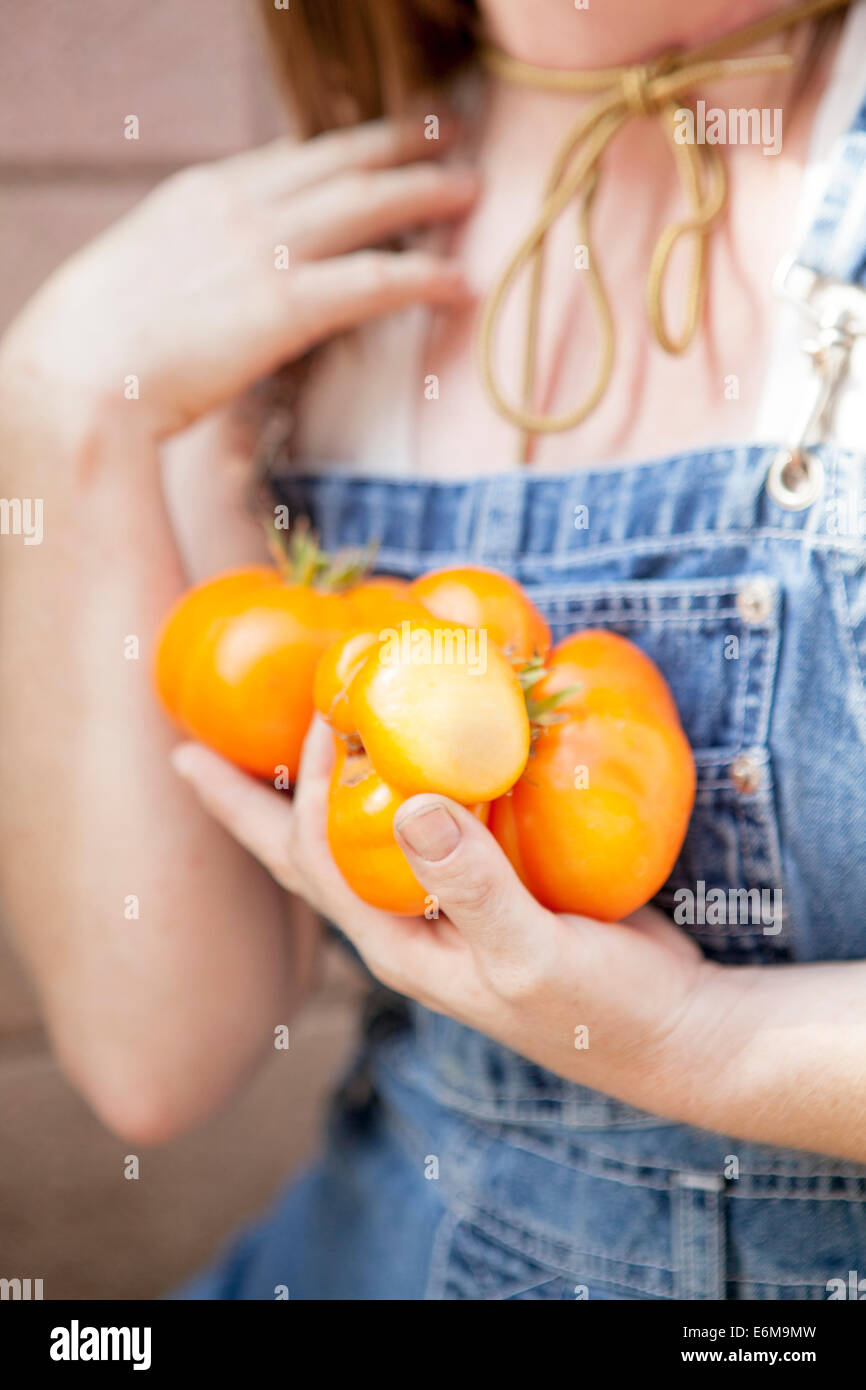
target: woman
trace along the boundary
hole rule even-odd
[[[276,145],[176,177],[55,275],[8,334],[1,360],[6,494],[45,497],[45,545],[4,547],[7,907],[68,1072],[108,1124],[134,1142],[159,1141],[199,1121],[245,1080],[308,983],[317,929],[303,902],[338,926],[380,982],[361,1057],[336,1102],[326,1156],[187,1296],[221,1298],[824,1298],[866,1264],[866,932],[864,920],[866,574],[859,504],[863,478],[859,277],[866,260],[862,9],[828,5],[782,12],[774,0],[574,6],[564,0],[394,0],[389,4],[297,3],[267,14],[311,140]],[[552,916],[529,897],[484,828],[443,797],[412,798],[394,828],[417,877],[441,904],[438,922],[408,923],[367,908],[339,880],[322,835],[329,740],[313,726],[292,805],[195,745],[173,750],[140,665],[122,655],[130,633],[144,646],[187,580],[257,556],[256,527],[242,507],[249,453],[231,407],[256,382],[329,340],[295,376],[291,437],[268,435],[274,498],[312,517],[326,545],[378,538],[380,568],[404,576],[461,559],[511,570],[561,634],[584,625],[613,627],[647,649],[671,683],[699,768],[698,800],[684,853],[660,902],[623,925]],[[707,111],[784,113],[781,153],[754,141],[719,150],[664,138],[699,98]],[[544,272],[526,297],[498,279],[521,241],[524,272],[543,245]],[[784,906],[778,914],[705,909],[712,888],[740,906],[756,888]],[[805,301],[779,315],[770,285],[784,253],[799,256],[784,286]],[[585,75],[551,86],[550,74],[625,67],[588,94]],[[683,186],[691,201],[692,237],[662,231],[682,220]],[[526,302],[539,308],[535,355],[527,350]],[[142,899],[134,937],[121,909],[130,892]]]

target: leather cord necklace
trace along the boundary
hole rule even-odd
[[[623,125],[634,116],[655,116],[667,132],[689,213],[667,226],[658,237],[651,259],[646,284],[646,303],[652,334],[666,353],[681,354],[690,346],[700,321],[706,289],[706,248],[709,234],[725,204],[727,184],[723,159],[715,145],[680,142],[673,137],[686,95],[706,82],[786,71],[794,64],[790,53],[737,57],[745,49],[807,21],[847,7],[852,0],[803,0],[799,4],[696,48],[668,52],[644,65],[574,71],[545,68],[523,62],[490,47],[482,48],[481,60],[488,69],[506,81],[545,90],[598,94],[573,125],[554,157],[538,216],[507,262],[483,309],[479,338],[480,365],[485,386],[496,409],[521,430],[521,461],[525,461],[532,436],[572,429],[586,419],[604,397],[612,374],[616,333],[611,310],[591,242],[591,212],[606,148]],[[574,200],[578,203],[578,241],[588,249],[587,283],[601,328],[601,349],[593,383],[582,402],[561,414],[543,414],[532,409],[545,238],[552,225]],[[527,266],[531,267],[521,402],[507,400],[494,368],[495,342],[500,313],[518,275]],[[664,310],[665,279],[672,251],[684,236],[695,237],[683,321],[677,329],[671,328]]]

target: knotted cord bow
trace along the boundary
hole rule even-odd
[[[768,74],[789,70],[794,61],[790,54],[738,57],[727,56],[817,16],[847,7],[852,0],[804,0],[800,4],[692,50],[669,52],[645,65],[579,71],[539,68],[490,48],[482,49],[482,62],[504,80],[547,90],[601,94],[581,115],[556,152],[538,218],[506,264],[483,310],[479,340],[481,370],[487,391],[499,412],[522,429],[521,458],[525,459],[529,437],[537,433],[563,431],[579,425],[600,402],[609,384],[615,352],[615,329],[608,299],[591,246],[590,216],[604,152],[614,136],[632,116],[659,116],[668,135],[689,215],[666,226],[655,244],[647,279],[647,306],[652,332],[662,348],[673,355],[684,352],[691,344],[701,316],[706,288],[705,266],[708,235],[725,203],[727,184],[723,159],[714,145],[678,142],[674,134],[686,94],[708,81]],[[579,199],[578,237],[588,254],[588,285],[601,327],[601,352],[594,384],[578,407],[561,414],[545,415],[532,409],[545,236],[572,200]],[[511,404],[502,393],[493,366],[496,329],[503,304],[517,275],[531,261],[521,405]],[[668,328],[663,304],[666,273],[674,247],[687,234],[695,237],[683,323],[677,333]]]

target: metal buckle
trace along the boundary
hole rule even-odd
[[[766,479],[766,491],[777,504],[787,510],[803,510],[813,505],[823,490],[824,470],[822,460],[802,449],[791,448],[779,450],[772,459]]]
[[[846,327],[852,338],[866,334],[866,288],[821,274],[798,260],[794,254],[786,254],[780,261],[773,276],[772,289],[776,296],[798,307],[816,323],[826,321],[826,305],[820,301],[829,291],[842,309],[847,312]]]
[[[769,467],[766,482],[767,492],[776,503],[787,510],[803,510],[814,504],[824,488],[824,468],[821,460],[807,447],[825,439],[830,428],[836,399],[847,374],[856,339],[866,333],[866,291],[857,286],[825,276],[798,261],[794,255],[786,255],[780,262],[773,279],[773,289],[777,296],[794,304],[811,320],[818,331],[801,346],[811,358],[815,368],[814,391],[801,426],[790,444],[776,453]]]

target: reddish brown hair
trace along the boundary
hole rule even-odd
[[[397,114],[416,94],[443,84],[472,59],[477,44],[478,12],[476,0],[291,0],[290,9],[276,9],[273,0],[258,0],[282,84],[286,86],[301,137],[389,114]]]
[[[289,9],[276,8],[273,0],[258,0],[280,81],[290,101],[297,133],[304,138],[328,129],[401,112],[415,95],[444,84],[472,60],[478,44],[480,18],[477,0],[291,0]],[[839,28],[844,12],[835,12],[816,22],[792,95],[793,106],[811,78],[831,35]]]

